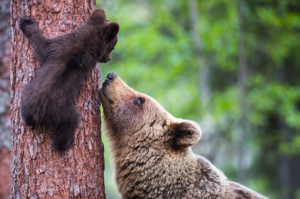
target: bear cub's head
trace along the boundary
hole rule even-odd
[[[192,121],[175,118],[169,113],[155,100],[145,94],[137,92],[131,88],[116,75],[115,73],[111,72],[103,83],[100,92],[100,96],[103,108],[105,125],[108,135],[113,143],[114,147],[126,146],[131,147],[146,147],[142,145],[155,146],[162,150],[169,151],[179,150],[182,151],[197,143],[201,136],[201,130],[198,124]]]
[[[95,42],[95,45],[100,45],[99,43],[103,46],[104,49],[101,49],[103,53],[98,53],[102,56],[100,56],[98,61],[102,63],[106,63],[106,62],[110,61],[110,54],[113,49],[114,51],[114,48],[117,43],[118,39],[117,35],[119,31],[119,25],[106,19],[105,11],[103,9],[99,8],[98,8],[90,15],[88,20],[87,23],[88,27],[96,27],[96,29],[101,31],[97,31],[99,35],[97,38],[101,38],[103,39],[99,42]]]

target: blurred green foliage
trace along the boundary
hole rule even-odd
[[[96,5],[105,9],[108,19],[120,24],[119,40],[115,49],[112,53],[112,60],[106,64],[101,64],[102,81],[109,72],[114,71],[130,86],[134,89],[152,96],[176,117],[194,120],[200,123],[205,115],[210,115],[213,121],[215,131],[219,133],[213,138],[220,141],[221,145],[228,146],[233,145],[234,138],[232,133],[242,110],[238,106],[238,85],[237,80],[239,64],[239,16],[237,7],[238,1],[215,0],[207,1],[198,1],[197,9],[200,23],[196,24],[202,43],[202,52],[209,69],[209,85],[211,96],[208,107],[202,108],[200,97],[199,63],[193,47],[194,43],[192,36],[188,1],[151,0],[99,0]],[[245,0],[242,9],[245,31],[248,71],[246,86],[247,112],[246,146],[247,155],[251,156],[247,169],[246,180],[244,184],[274,199],[285,198],[299,198],[300,186],[300,177],[293,174],[296,170],[292,165],[299,165],[300,143],[300,68],[298,59],[300,55],[300,2],[296,0]],[[119,198],[116,192],[113,176],[112,156],[108,152],[109,147],[104,136],[106,167],[105,179],[107,199]],[[237,170],[236,166],[225,151],[214,148],[213,153],[222,155],[226,164],[218,166],[230,179],[237,180]],[[286,165],[290,165],[288,174],[283,171]],[[197,149],[201,152],[201,140]],[[291,187],[286,182],[292,183]],[[234,152],[230,157],[235,156]],[[287,180],[281,176],[286,176]]]

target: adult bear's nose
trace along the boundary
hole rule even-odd
[[[116,77],[118,76],[113,72],[110,72],[107,76],[105,80],[106,81],[111,81]]]

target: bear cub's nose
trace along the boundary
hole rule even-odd
[[[107,76],[105,80],[106,81],[111,81],[117,76],[114,72],[110,72]]]

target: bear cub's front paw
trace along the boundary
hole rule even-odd
[[[32,25],[36,26],[36,23],[31,17],[25,16],[21,18],[19,24],[20,29],[26,34],[26,31],[27,27],[31,26]]]

